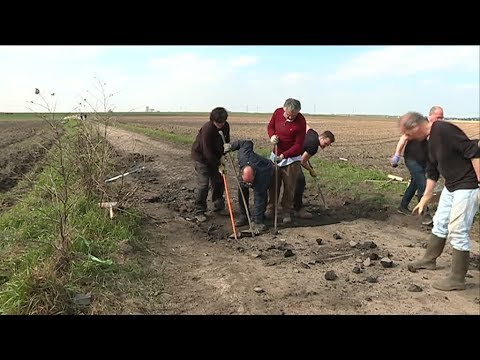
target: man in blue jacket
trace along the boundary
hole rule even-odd
[[[239,208],[241,214],[235,222],[236,227],[248,224],[245,206],[243,202],[241,193],[242,191],[248,207],[249,204],[249,188],[253,188],[254,200],[254,205],[251,219],[253,223],[254,230],[262,231],[266,230],[266,225],[264,224],[265,214],[268,197],[268,188],[270,184],[273,171],[273,163],[268,159],[253,152],[253,142],[250,140],[238,140],[231,143],[230,151],[238,151],[238,162],[240,169],[240,187],[238,191]]]

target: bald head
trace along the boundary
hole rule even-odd
[[[439,120],[443,120],[444,118],[444,112],[442,107],[438,106],[434,106],[430,109],[428,119],[430,122],[434,122]]]
[[[242,169],[242,178],[243,182],[251,184],[253,184],[255,177],[255,171],[249,164]]]

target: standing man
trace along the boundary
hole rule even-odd
[[[229,146],[230,138],[230,129],[228,121],[227,123],[228,114],[226,109],[222,107],[217,107],[210,112],[210,120],[201,127],[191,148],[191,156],[194,161],[195,170],[197,175],[197,188],[195,204],[195,212],[197,220],[201,222],[206,221],[207,201],[209,186],[209,181],[212,189],[212,201],[214,204],[214,210],[222,215],[229,215],[228,210],[225,209],[224,188],[223,178],[219,171],[224,150]],[[221,135],[219,133],[220,129],[225,137],[226,144],[224,145]]]
[[[436,269],[436,259],[443,251],[447,238],[453,247],[451,271],[448,277],[432,284],[434,288],[445,291],[465,289],[465,277],[469,264],[469,252],[471,248],[471,240],[469,235],[480,200],[480,149],[475,145],[475,141],[471,141],[462,130],[455,125],[444,121],[429,122],[427,118],[416,112],[409,112],[401,117],[399,123],[401,132],[410,140],[414,139],[421,141],[428,138],[427,181],[425,192],[413,212],[417,211],[422,214],[433,195],[433,191],[440,174],[445,178],[445,186],[440,196],[438,207],[433,219],[433,229],[423,258],[409,264],[409,269]]]
[[[411,212],[408,206],[416,192],[419,202],[424,193],[426,184],[426,169],[428,153],[427,142],[427,138],[420,141],[414,139],[408,140],[406,136],[402,135],[399,140],[394,155],[391,160],[391,166],[397,167],[402,153],[404,154],[405,164],[410,173],[411,179],[409,184],[403,196],[399,207],[397,211],[402,214],[410,216]],[[428,118],[428,122],[434,122],[438,120],[443,120],[445,114],[441,106],[433,106],[430,110]],[[427,209],[422,220],[422,225],[431,225],[433,222],[432,218]]]
[[[254,200],[254,206],[251,218],[253,225],[255,231],[263,231],[267,229],[264,223],[264,215],[266,208],[268,193],[268,188],[270,184],[274,166],[270,160],[253,152],[253,142],[250,140],[239,140],[231,143],[231,151],[238,151],[238,162],[240,169],[241,178],[239,179],[240,183],[240,187],[238,190],[238,197],[240,212],[241,214],[235,222],[235,226],[242,226],[248,224],[248,220],[246,211],[242,196],[242,192],[248,207],[249,205],[249,188],[253,188]]]
[[[304,116],[300,113],[301,107],[300,101],[289,97],[285,102],[283,108],[279,108],[275,110],[267,127],[267,132],[271,142],[275,146],[269,158],[276,164],[278,173],[278,181],[275,185],[275,176],[272,177],[272,183],[269,190],[269,197],[265,216],[269,219],[273,218],[275,210],[275,200],[279,198],[281,184],[283,183],[283,194],[281,204],[283,211],[283,223],[291,223],[291,213],[293,206],[293,199],[297,177],[301,170],[301,161],[306,130],[306,121]]]
[[[315,178],[317,175],[309,161],[311,157],[317,153],[319,148],[324,149],[329,146],[335,141],[334,134],[330,131],[327,130],[320,135],[313,129],[307,125],[307,130],[303,148],[303,153],[301,162],[301,166],[308,170],[311,176]],[[294,210],[294,216],[305,219],[312,219],[312,214],[304,209],[302,200],[306,184],[305,177],[302,170],[300,172],[296,184],[293,202]]]

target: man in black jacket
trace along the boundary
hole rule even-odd
[[[265,213],[268,197],[268,188],[270,184],[273,171],[273,163],[268,159],[257,154],[253,150],[253,142],[250,140],[238,140],[231,143],[231,151],[238,151],[238,159],[241,175],[239,180],[241,185],[238,191],[239,206],[241,214],[235,222],[236,227],[248,224],[245,206],[243,202],[241,192],[243,192],[247,205],[249,204],[249,188],[253,188],[254,198],[254,206],[251,218],[253,224],[254,230],[263,231],[267,228],[264,223]]]
[[[224,188],[224,184],[222,176],[219,171],[220,163],[226,147],[230,141],[230,129],[228,121],[227,123],[228,114],[226,109],[222,107],[217,107],[210,112],[210,121],[206,122],[199,131],[191,149],[191,154],[197,175],[197,188],[195,204],[195,211],[197,220],[201,222],[206,221],[207,201],[210,181],[212,189],[212,201],[214,204],[214,211],[222,215],[227,215],[230,213],[225,209]],[[225,137],[225,146],[219,131],[221,130]]]
[[[399,123],[401,132],[406,135],[408,139],[421,140],[428,138],[427,181],[425,192],[413,212],[418,211],[421,215],[433,196],[433,191],[440,175],[445,178],[445,186],[441,193],[437,210],[434,216],[432,233],[423,258],[409,264],[409,270],[426,269],[434,270],[436,266],[436,260],[443,251],[447,238],[453,247],[451,271],[448,277],[432,284],[434,288],[445,291],[465,289],[465,278],[469,265],[469,254],[471,247],[470,231],[480,202],[480,150],[475,141],[470,140],[462,130],[454,124],[444,121],[429,122],[427,118],[416,112],[409,112],[401,117]]]

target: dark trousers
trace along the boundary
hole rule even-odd
[[[215,210],[220,210],[225,208],[225,201],[223,196],[224,192],[224,184],[222,175],[218,171],[218,169],[209,168],[206,164],[196,161],[195,162],[195,169],[197,176],[197,190],[195,204],[195,212],[199,213],[207,211],[207,200],[210,183],[212,190],[212,200]]]
[[[268,188],[259,186],[253,189],[254,199],[254,203],[253,212],[249,212],[251,215],[251,220],[258,224],[263,223],[265,218],[264,214],[266,209],[268,197]],[[249,187],[241,185],[241,186],[238,190],[238,197],[240,212],[242,215],[246,216],[246,211],[244,203],[242,197],[242,192],[244,196],[246,203],[250,210],[249,201]]]
[[[405,159],[405,163],[410,173],[411,177],[410,183],[405,192],[402,198],[401,203],[401,207],[407,208],[410,202],[414,196],[416,191],[418,200],[420,200],[424,193],[426,185],[426,168],[415,161],[409,159]]]
[[[294,211],[299,211],[303,206],[303,201],[302,201],[305,188],[306,184],[306,180],[304,175],[303,170],[301,170],[297,177],[293,201],[293,207]]]

